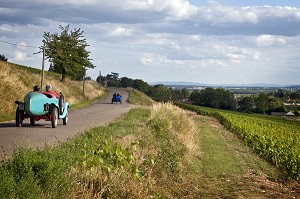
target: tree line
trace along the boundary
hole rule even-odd
[[[162,84],[151,86],[146,82],[140,79],[133,79],[126,77],[119,78],[119,73],[115,73],[113,72],[110,74],[105,75],[107,76],[98,76],[96,80],[98,82],[108,87],[121,87],[125,88],[130,87],[138,90],[153,98],[155,98],[165,100],[187,100],[190,95],[190,93],[187,88],[179,89],[174,89],[170,87],[168,87]]]
[[[97,78],[97,82],[101,83],[109,87],[131,87],[143,92],[144,93],[153,98],[163,100],[184,101],[196,105],[220,109],[238,111],[246,113],[252,113],[271,114],[271,112],[287,112],[288,110],[284,104],[284,102],[300,102],[300,91],[291,91],[280,89],[273,93],[268,93],[262,92],[257,95],[247,95],[237,98],[236,98],[234,94],[229,91],[222,88],[208,88],[201,90],[195,90],[191,91],[186,88],[178,89],[169,87],[162,84],[159,84],[152,86],[140,79],[133,79],[126,77],[119,78],[119,74],[112,72],[112,73]],[[296,111],[298,115],[298,110],[296,110]]]
[[[284,105],[284,102],[299,101],[300,99],[300,91],[290,91],[281,89],[273,93],[262,92],[256,95],[247,95],[236,98],[231,92],[226,90],[222,88],[207,88],[202,90],[196,90],[192,91],[189,98],[191,102],[196,105],[203,106],[220,109],[238,111],[246,113],[253,113],[270,114],[273,112],[286,112],[290,110]],[[295,109],[295,114],[298,115],[299,108]]]

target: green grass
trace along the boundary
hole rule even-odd
[[[144,105],[149,106],[153,104],[155,102],[152,100],[146,95],[140,91],[133,89],[128,89],[129,94],[130,96],[128,102],[132,104],[139,105]]]
[[[212,116],[219,120],[227,129],[241,137],[247,145],[253,149],[258,154],[267,161],[276,166],[282,171],[287,179],[300,180],[300,142],[299,138],[300,133],[299,129],[300,125],[299,121],[292,121],[282,118],[271,116],[258,115],[227,111],[203,107],[184,104],[182,103],[177,103],[178,105],[190,110],[197,112],[199,114]]]

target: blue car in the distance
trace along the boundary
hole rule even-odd
[[[112,104],[115,102],[119,102],[121,105],[122,101],[122,96],[118,93],[114,93],[112,99]]]
[[[68,113],[69,103],[64,101],[64,97],[61,93],[59,98],[57,98],[52,94],[48,92],[28,92],[24,98],[24,102],[16,101],[15,102],[18,106],[16,110],[16,126],[21,127],[23,123],[24,119],[29,118],[31,125],[35,125],[35,122],[41,119],[45,119],[47,121],[51,121],[52,128],[56,128],[59,119],[63,119],[63,123],[65,126],[68,122]]]

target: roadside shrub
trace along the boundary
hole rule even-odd
[[[48,150],[37,152],[32,149],[24,149],[14,155],[12,161],[5,162],[0,168],[0,178],[6,180],[4,181],[2,180],[0,184],[0,198],[41,198],[42,195],[47,196],[47,198],[54,198],[66,196],[63,194],[67,194],[67,180],[64,175],[64,168],[63,159],[59,160],[53,156],[48,154]]]

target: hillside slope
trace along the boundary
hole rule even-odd
[[[0,88],[0,100],[1,104],[0,111],[0,122],[3,121],[14,119],[14,117],[16,106],[14,102],[16,100],[22,101],[26,93],[32,90],[34,85],[40,85],[41,77],[41,70],[24,66],[17,65],[12,63],[0,61],[0,77],[1,81]],[[77,81],[67,80],[61,83],[59,74],[49,72],[45,72],[45,78],[43,83],[43,87],[47,84],[52,85],[54,91],[63,93],[66,100],[70,103],[71,107],[80,103],[100,97],[104,94],[104,89],[99,87],[96,81],[85,81],[85,94],[83,94],[83,81]],[[45,88],[41,89],[45,90]]]

